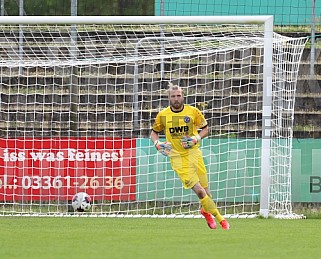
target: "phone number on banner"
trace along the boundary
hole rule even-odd
[[[111,177],[113,176],[97,177],[96,176],[90,177],[84,175],[79,177],[63,176],[54,176],[56,177],[48,176],[36,176],[38,175],[30,176],[28,175],[20,177],[16,177],[9,179],[8,175],[2,175],[0,178],[0,189],[14,189],[21,188],[26,190],[31,189],[35,190],[42,189],[46,190],[47,189],[74,188],[85,189],[83,190],[92,189],[94,190],[99,188],[110,189],[114,188],[119,190],[123,188],[124,183],[121,177]]]

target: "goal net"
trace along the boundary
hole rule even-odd
[[[178,178],[172,170],[168,159],[158,154],[149,138],[152,123],[158,111],[168,106],[167,89],[169,81],[184,87],[186,103],[199,108],[204,113],[210,128],[209,136],[202,141],[202,149],[208,173],[211,192],[222,214],[227,217],[265,215],[292,215],[291,198],[291,159],[292,131],[296,83],[301,55],[305,44],[306,38],[290,38],[274,33],[272,16],[258,17],[0,17],[0,107],[0,210],[2,215],[22,214],[31,215],[72,215],[71,200],[76,192],[86,192],[91,196],[93,205],[88,215],[126,216],[187,217],[199,215],[199,202],[192,190],[184,190]]]

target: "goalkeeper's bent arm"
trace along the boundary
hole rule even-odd
[[[157,132],[156,134],[156,132],[152,130],[151,133],[150,137],[153,143],[155,144],[155,142],[159,140],[159,136]]]
[[[204,137],[208,136],[209,128],[207,125],[206,127],[202,128],[198,135],[199,135],[201,139],[206,138]]]

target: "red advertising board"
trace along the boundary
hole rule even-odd
[[[64,199],[69,200],[71,196],[78,192],[82,191],[86,192],[96,200],[135,200],[136,194],[136,143],[135,139],[107,138],[52,138],[48,139],[44,138],[22,139],[17,138],[15,139],[0,139],[0,200],[4,201],[25,200],[60,200]]]

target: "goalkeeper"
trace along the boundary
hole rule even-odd
[[[201,206],[201,213],[205,218],[210,229],[216,229],[216,224],[215,219],[218,221],[223,229],[229,229],[229,224],[220,214],[211,196],[208,186],[208,178],[201,151],[199,148],[201,139],[208,135],[208,127],[207,122],[200,110],[189,105],[184,104],[184,95],[181,87],[170,83],[169,86],[168,95],[170,106],[160,111],[157,115],[152,128],[151,138],[157,150],[165,156],[169,156],[172,168],[177,174],[181,180],[185,189],[192,189],[199,198]],[[159,139],[159,135],[162,131],[165,133],[166,141],[162,143]]]

